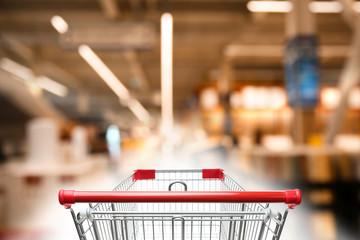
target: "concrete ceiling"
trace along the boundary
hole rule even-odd
[[[61,16],[72,26],[86,25],[93,26],[99,24],[119,22],[152,22],[158,34],[154,46],[151,50],[136,52],[136,60],[130,60],[124,51],[117,50],[95,51],[117,76],[152,114],[156,115],[160,109],[157,101],[160,89],[160,17],[162,12],[170,11],[174,18],[174,105],[177,110],[183,109],[187,101],[194,93],[197,87],[206,81],[215,81],[221,71],[222,63],[225,59],[224,50],[228,44],[245,45],[282,45],[286,42],[284,24],[285,18],[284,14],[252,14],[247,11],[246,6],[247,1],[235,0],[117,0],[109,1],[118,6],[118,13],[112,13],[104,7],[104,0],[0,0],[0,54],[32,68],[36,73],[48,76],[66,85],[70,90],[69,96],[65,99],[45,94],[48,99],[71,119],[102,121],[107,110],[115,114],[132,118],[131,113],[119,103],[118,99],[94,71],[89,67],[75,50],[64,49],[59,42],[59,35],[50,24],[51,17],[56,14]],[[233,80],[249,82],[283,81],[282,56],[239,56],[234,58],[231,64]],[[317,19],[317,26],[320,45],[349,45],[351,32],[339,14],[318,14]],[[341,69],[346,53],[344,56],[323,58],[320,63],[324,71]],[[140,68],[146,81],[145,88],[131,69],[135,63]],[[79,95],[89,100],[88,109],[83,110],[79,109]]]

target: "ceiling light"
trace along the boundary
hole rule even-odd
[[[67,32],[68,30],[68,25],[64,19],[61,17],[56,15],[51,18],[51,23],[54,28],[61,34],[63,34]]]
[[[28,83],[25,83],[28,88],[29,91],[32,96],[33,94],[33,96],[38,98],[42,96],[42,88],[35,84],[36,83],[30,82],[26,82]]]
[[[65,97],[68,93],[68,88],[63,85],[49,78],[44,76],[39,76],[41,77],[36,77],[35,82],[39,87],[61,97]]]
[[[32,70],[7,58],[2,58],[0,61],[0,68],[18,77],[22,80],[26,82],[28,82],[33,81],[35,77]]]
[[[343,9],[343,7],[341,3],[336,1],[314,1],[309,4],[309,8],[311,12],[316,13],[340,13]]]
[[[120,99],[126,100],[130,97],[128,89],[126,88],[114,74],[104,63],[88,45],[80,45],[78,49],[79,53],[82,57],[95,71],[105,82],[114,92]]]
[[[289,13],[293,8],[293,4],[289,1],[249,1],[247,5],[248,10],[252,12],[266,12],[285,13]],[[314,13],[339,13],[343,11],[343,7],[341,3],[337,1],[312,1],[309,5],[309,10]],[[360,2],[355,2],[353,6],[355,11],[360,12]]]
[[[137,118],[143,122],[147,122],[150,120],[150,116],[148,112],[141,104],[138,100],[131,98],[128,102],[128,106],[130,110],[134,113]]]
[[[287,1],[249,1],[247,5],[248,10],[252,12],[269,12],[280,13],[289,12],[292,10],[293,6],[291,2]]]
[[[39,96],[39,88],[46,90],[52,93],[61,97],[65,97],[68,93],[68,89],[61,84],[47,77],[43,76],[36,77],[32,70],[18,63],[6,58],[2,58],[0,61],[0,68],[10,73],[15,76],[24,83],[28,85],[30,92],[35,95]]]
[[[82,57],[95,71],[104,81],[112,90],[119,98],[122,101],[126,102],[129,108],[140,121],[146,122],[150,119],[150,115],[146,110],[141,104],[140,102],[135,99],[130,98],[130,95],[128,90],[115,75],[96,54],[88,45],[81,45],[78,49],[79,53]]]
[[[161,100],[162,122],[162,130],[165,134],[170,135],[173,130],[173,16],[169,13],[164,13],[161,17]]]

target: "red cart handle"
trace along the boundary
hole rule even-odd
[[[292,209],[301,203],[301,192],[297,188],[296,190],[276,191],[268,191],[264,192],[256,191],[240,191],[236,192],[226,191],[189,191],[185,192],[181,191],[174,191],[170,192],[166,191],[151,191],[147,192],[133,191],[85,191],[63,190],[59,190],[59,202],[66,208],[70,208],[72,204],[83,202],[89,203],[110,202],[215,202],[238,203],[265,203],[284,202]]]

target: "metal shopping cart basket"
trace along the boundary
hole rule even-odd
[[[63,190],[59,191],[59,200],[61,204],[70,209],[80,240],[152,240],[184,239],[199,240],[207,239],[238,240],[255,240],[279,239],[289,210],[300,204],[301,200],[301,194],[299,190],[276,191],[270,192],[250,192],[246,191],[220,169],[205,169],[201,170],[137,170],[120,184],[112,191],[83,191]],[[281,214],[270,210],[268,203],[283,202],[290,206]],[[76,211],[70,207],[76,203],[89,203],[89,207],[84,211]]]

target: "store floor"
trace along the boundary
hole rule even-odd
[[[118,162],[111,162],[106,155],[100,157],[105,164],[92,173],[75,178],[70,178],[65,181],[49,181],[41,192],[34,193],[25,197],[20,195],[10,202],[5,203],[5,217],[4,225],[0,231],[0,239],[9,240],[43,240],[78,239],[69,210],[64,209],[58,202],[57,193],[59,189],[94,190],[110,190],[118,184],[135,169],[143,168],[162,169],[188,169],[221,168],[247,190],[281,190],[285,187],[269,181],[260,180],[246,171],[246,164],[236,150],[227,151],[221,147],[195,153],[184,151],[176,152],[172,154],[150,150],[144,151],[127,151],[123,152]],[[330,211],[312,211],[304,201],[300,206],[290,212],[281,239],[301,240],[305,239],[324,240],[336,240],[335,218]],[[280,210],[284,208],[285,204],[280,204],[273,207]]]

